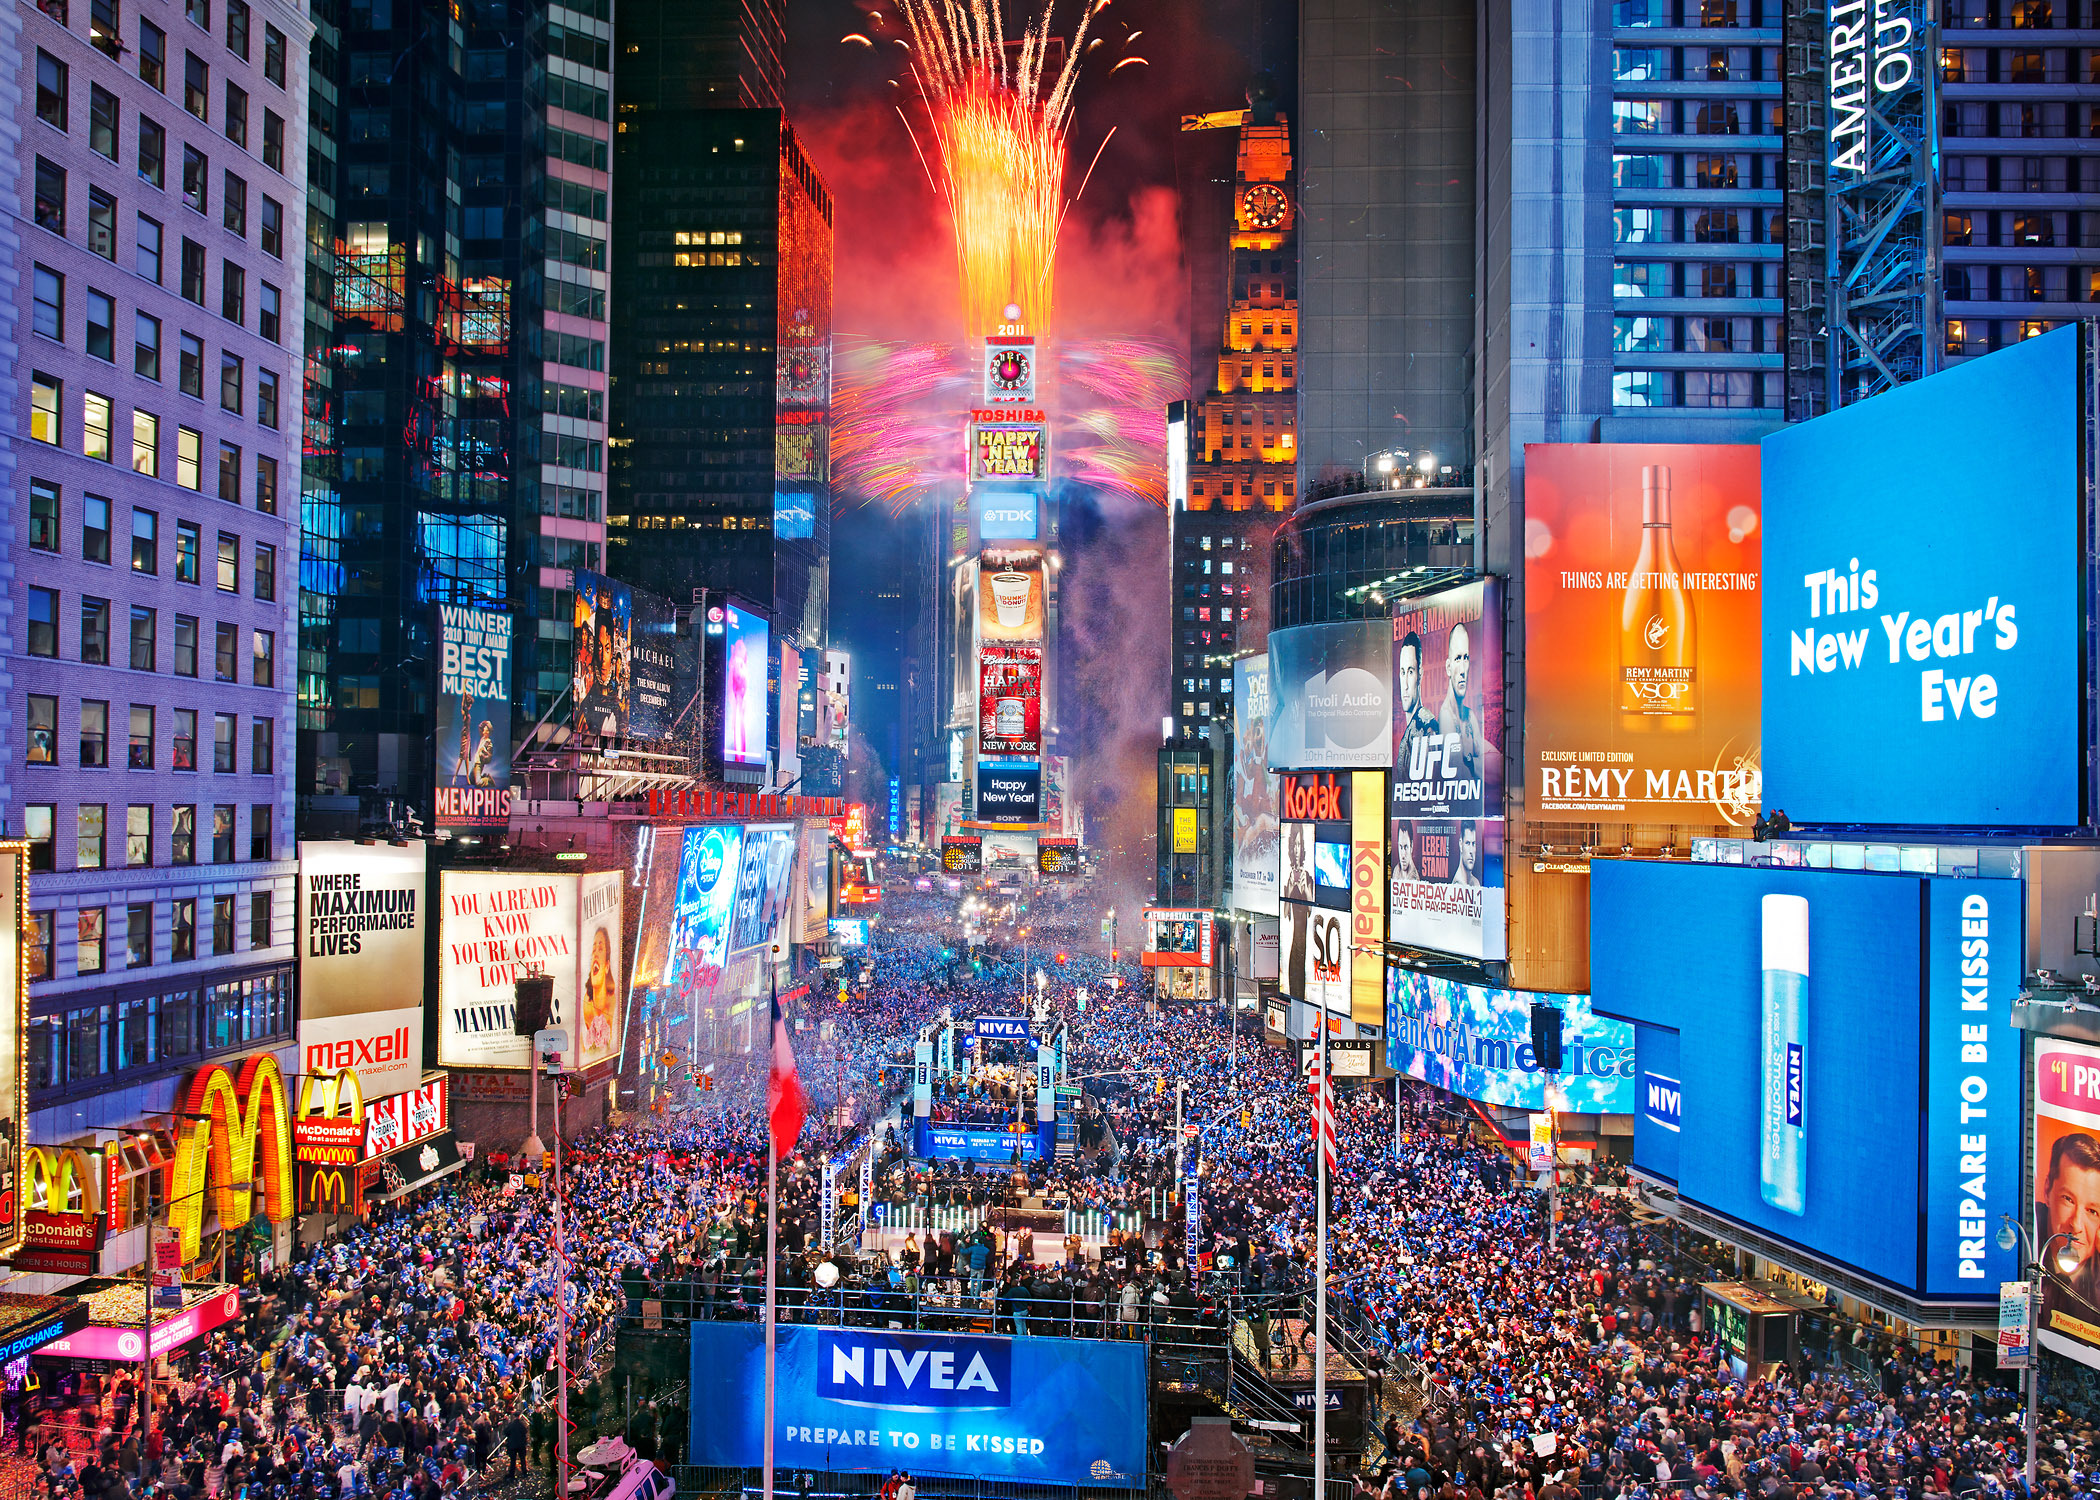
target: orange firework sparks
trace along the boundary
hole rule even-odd
[[[1061,67],[1051,72],[1051,6],[1023,29],[1011,60],[998,0],[902,0],[898,8],[910,33],[914,77],[927,111],[938,169],[928,171],[950,206],[969,337],[995,332],[1009,303],[1021,307],[1021,321],[1041,334],[1049,331],[1054,304],[1054,258],[1063,215],[1067,125],[1088,25],[1109,0],[1081,0],[1081,15]]]

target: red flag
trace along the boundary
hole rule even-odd
[[[1331,1176],[1337,1167],[1338,1141],[1332,1083],[1324,1058],[1324,1038],[1314,1043],[1308,1080],[1312,1101],[1313,1126]]]
[[[768,1089],[768,1116],[775,1156],[784,1159],[791,1153],[802,1129],[806,1115],[806,1099],[800,1082],[790,1034],[776,997],[772,1006],[772,1045]]]

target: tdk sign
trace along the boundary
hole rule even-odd
[[[1006,1408],[1011,1404],[1012,1343],[1004,1339],[933,1335],[893,1335],[851,1330],[821,1334],[818,1396],[851,1405],[910,1410]]]
[[[995,491],[984,496],[979,507],[979,536],[982,541],[1016,540],[1035,540],[1038,533],[1038,499],[1033,493],[1022,491]]]

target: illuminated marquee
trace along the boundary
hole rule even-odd
[[[366,1125],[361,1083],[356,1070],[347,1068],[336,1072],[308,1073],[301,1081],[298,1114],[291,1131],[297,1160],[302,1164],[352,1165],[362,1158]]]
[[[170,1224],[179,1232],[182,1259],[187,1263],[200,1257],[207,1196],[221,1230],[238,1230],[253,1218],[254,1188],[262,1188],[264,1214],[272,1224],[287,1222],[292,1215],[295,1187],[290,1105],[282,1072],[273,1054],[259,1054],[242,1062],[238,1079],[223,1066],[211,1065],[193,1075],[182,1094],[178,1115],[204,1117],[181,1119],[167,1185]]]
[[[1041,423],[974,423],[970,430],[970,477],[972,481],[1003,480],[1041,481],[1047,478],[1047,431]]]

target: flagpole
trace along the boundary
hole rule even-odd
[[[1330,1085],[1325,1075],[1324,1038],[1316,1064],[1322,1071],[1319,1086],[1321,1094],[1315,1105],[1315,1142],[1317,1159],[1315,1360],[1314,1379],[1314,1482],[1311,1500],[1326,1500],[1325,1491],[1327,1272],[1327,1191],[1328,1175],[1325,1113],[1326,1093]]]
[[[778,1145],[770,1116],[771,1070],[769,1065],[768,1172],[766,1182],[767,1202],[763,1474],[762,1500],[773,1500],[775,1489],[775,1415],[777,1343],[776,1312],[777,1264]],[[770,1065],[778,1045],[779,1014],[777,986],[777,962],[768,962],[772,999],[768,1037]]]

